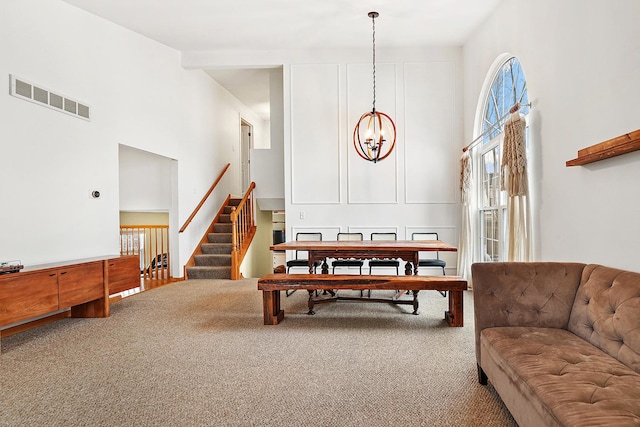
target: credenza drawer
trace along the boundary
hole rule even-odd
[[[58,281],[56,271],[47,271],[18,275],[8,274],[0,276],[0,325],[5,325],[24,320],[51,312],[59,309],[58,298]]]
[[[140,285],[140,261],[139,256],[135,255],[130,256],[125,256],[108,260],[108,287],[110,295],[134,288],[139,287]]]
[[[90,301],[96,300],[104,297],[103,262],[93,262],[71,267],[60,269],[58,273],[59,283],[59,308],[61,309],[70,307]]]

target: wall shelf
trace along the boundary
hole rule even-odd
[[[566,162],[566,167],[575,166],[579,166],[595,162],[617,156],[635,151],[640,149],[640,130],[634,131],[583,149],[578,151],[578,157]]]

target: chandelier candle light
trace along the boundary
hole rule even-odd
[[[375,19],[379,16],[379,12],[369,12],[368,15],[372,20],[373,32],[373,97],[372,110],[362,115],[359,120],[354,130],[354,146],[358,155],[364,159],[375,163],[388,157],[394,149],[396,141],[396,128],[392,119],[386,114],[376,110],[376,86],[375,33]]]

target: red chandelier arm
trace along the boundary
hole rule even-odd
[[[395,124],[391,118],[386,114],[381,112],[377,112],[375,113],[383,116],[387,118],[392,127],[393,131],[393,138],[391,142],[391,145],[387,153],[383,156],[379,158],[378,159],[378,160],[382,160],[386,158],[391,154],[394,149],[396,142],[396,128]],[[382,124],[382,119],[381,122]]]
[[[364,154],[365,150],[360,139],[359,128],[360,122],[367,116],[371,113],[364,113],[359,119],[357,124],[354,129],[354,134],[353,139],[354,143],[354,147],[358,155],[365,160],[370,161],[373,160]]]

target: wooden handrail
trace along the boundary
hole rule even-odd
[[[181,233],[185,231],[187,227],[194,218],[200,209],[204,204],[209,196],[220,181],[230,166],[232,164],[228,163],[219,175],[215,182],[213,184],[189,217],[179,231]]]
[[[232,208],[230,216],[230,220],[232,224],[232,242],[231,265],[231,280],[237,280],[241,278],[240,271],[240,264],[256,231],[255,220],[253,210],[253,191],[255,187],[255,182],[252,182],[244,196],[236,207]]]
[[[235,210],[230,214],[230,218],[232,223],[236,220],[237,220],[238,216],[252,193],[252,192],[255,187],[255,182],[252,182],[244,196],[235,208]]]

